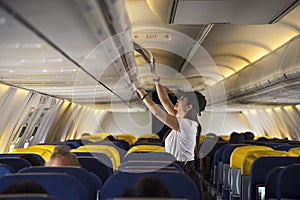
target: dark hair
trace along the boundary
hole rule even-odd
[[[201,112],[206,109],[205,108],[207,103],[206,99],[204,95],[197,91],[188,92],[184,92],[180,90],[179,89],[176,96],[179,97],[183,96],[187,98],[188,102],[187,102],[188,104],[193,106],[193,108],[196,112],[197,114],[201,115]]]
[[[1,193],[4,194],[14,194],[29,193],[33,193],[48,194],[48,193],[44,187],[38,183],[30,180],[26,180],[20,182],[12,183],[5,187]]]
[[[254,134],[252,132],[248,131],[241,134],[244,136],[245,140],[254,140]]]
[[[125,189],[122,195],[124,197],[171,197],[171,196],[168,190],[165,185],[159,177],[153,176],[144,176],[137,180],[133,187]]]
[[[243,144],[245,143],[245,139],[243,135],[236,132],[232,132],[230,135],[229,144]]]

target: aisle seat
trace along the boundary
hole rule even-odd
[[[266,150],[272,150],[272,148],[264,146],[254,145],[250,145],[248,146],[243,146],[235,148],[235,150],[231,153],[230,160],[230,174],[229,178],[230,186],[230,193],[231,199],[239,199],[241,194],[241,170],[243,163],[244,158],[247,152],[251,151]]]
[[[249,190],[250,180],[250,170],[253,163],[256,159],[260,157],[273,156],[289,156],[288,152],[283,151],[271,150],[259,150],[255,151],[251,151],[247,152],[244,158],[243,163],[241,169],[241,196],[243,200],[248,200],[249,198],[248,194]]]
[[[181,167],[175,162],[164,161],[136,160],[132,160],[130,161],[124,162],[118,167],[117,171],[131,172],[135,173],[148,172],[160,170],[171,171],[175,170],[174,171],[185,174],[185,173],[182,167]]]
[[[80,146],[80,147],[76,149],[72,149],[71,152],[89,152],[94,153],[92,152],[99,153],[103,153],[107,155],[108,155],[112,162],[113,169],[115,172],[116,168],[120,165],[120,156],[118,152],[114,147],[106,145],[83,145],[85,146]]]
[[[287,166],[281,170],[278,176],[277,181],[277,197],[278,199],[299,200],[300,198],[300,191],[299,193],[300,184],[299,180],[300,174],[300,165],[298,164],[293,164],[295,165],[291,165]]]
[[[155,145],[136,145],[138,146],[134,146],[129,149],[126,155],[127,155],[133,152],[165,152],[165,148],[163,146]]]
[[[173,198],[183,198],[191,200],[199,200],[200,196],[197,188],[195,184],[190,177],[184,174],[177,172],[170,172],[160,171],[141,173],[132,173],[117,171],[112,177],[107,180],[103,187],[101,195],[101,200],[111,199],[116,198],[122,197],[123,191],[129,187],[133,186],[138,179],[145,176],[150,176],[159,177],[165,185]]]
[[[53,196],[59,200],[64,200],[68,199],[77,200],[85,200],[89,199],[88,194],[86,188],[82,184],[82,183],[72,176],[64,173],[16,173],[14,174],[9,174],[5,176],[0,178],[0,192],[11,183],[14,183],[27,180],[34,181],[38,183],[46,189],[49,195]]]
[[[258,195],[257,190],[258,185],[262,186],[266,186],[266,182],[267,174],[276,167],[285,166],[292,164],[297,160],[297,157],[283,156],[273,156],[267,157],[263,156],[258,158],[252,163],[250,171],[250,176],[249,195],[249,199],[256,199],[257,195]]]
[[[84,169],[85,168],[75,167],[55,167],[35,166],[37,167],[32,167],[24,168],[18,172],[21,173],[65,173],[72,176],[82,183],[82,184],[86,189],[88,193],[89,197],[89,199],[96,199],[98,193],[101,189],[103,184],[102,180],[97,176],[95,176],[90,172]]]
[[[154,151],[156,152],[146,152],[148,153],[142,152],[133,152],[129,153],[123,158],[122,162],[125,162],[133,160],[142,160],[159,161],[163,161],[172,162],[176,161],[176,158],[171,154],[167,152],[158,152]]]
[[[81,166],[85,169],[96,174],[101,179],[103,183],[111,176],[113,175],[113,169],[111,165],[105,165],[106,161],[105,161],[98,157],[99,158],[88,156],[78,156],[78,160]]]

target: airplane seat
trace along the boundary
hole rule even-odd
[[[0,163],[3,163],[8,165],[16,171],[16,172],[23,168],[27,167],[32,166],[30,162],[27,160],[23,158],[15,157],[4,157],[0,158]]]
[[[248,145],[244,146],[242,146],[235,148],[230,157],[230,196],[236,198],[242,198],[241,193],[242,195],[242,182],[241,171],[243,166],[243,162],[246,154],[251,151],[266,150],[273,150],[272,148],[264,146]]]
[[[213,184],[213,179],[214,177],[213,172],[214,162],[213,164],[215,152],[224,145],[229,143],[226,141],[216,141],[218,142],[214,143],[213,148],[208,152],[202,152],[202,148],[200,149],[201,163],[205,165],[202,166],[203,171],[202,172],[202,176],[208,181],[212,184]]]
[[[59,200],[64,200],[68,199],[77,200],[85,200],[89,199],[88,193],[86,189],[80,181],[74,177],[65,173],[16,173],[12,174],[9,174],[5,176],[0,178],[0,193],[5,188],[12,183],[28,180],[34,181],[38,183],[46,189],[49,195],[53,196]]]
[[[0,158],[3,157],[19,157],[23,158],[27,160],[31,163],[32,166],[43,166],[45,163],[45,161],[40,155],[32,153],[2,153],[4,154],[0,154]]]
[[[36,154],[43,158],[43,159],[46,163],[49,159],[52,153],[51,151],[47,149],[44,149],[33,147],[29,148],[21,148],[13,149],[11,153],[12,154],[25,154],[23,153],[30,154]]]
[[[300,199],[300,191],[299,193],[300,184],[299,180],[300,174],[300,164],[294,164],[292,165],[286,166],[285,168],[281,170],[278,176],[277,181],[277,198],[283,200],[283,199],[296,200]]]
[[[129,149],[126,155],[133,152],[147,152],[145,153],[152,152],[165,152],[165,148],[163,146],[155,145],[136,145],[138,146],[134,146]]]
[[[275,150],[287,151],[292,148],[294,147],[296,147],[290,144],[281,144],[279,145],[278,145],[272,148]]]
[[[258,194],[257,193],[257,187],[260,185],[266,185],[266,180],[269,172],[275,168],[278,167],[282,166],[286,166],[294,163],[297,159],[297,157],[283,156],[273,156],[267,157],[269,156],[263,156],[265,157],[260,157],[255,160],[252,165],[250,171],[250,176],[249,195],[249,199],[254,200],[255,200]]]
[[[222,188],[223,180],[222,178],[223,174],[222,167],[223,163],[222,159],[223,157],[223,153],[225,149],[228,145],[229,144],[225,144],[216,151],[214,157],[214,166],[213,175],[214,179],[213,186],[214,187],[216,188],[217,192],[222,193]]]
[[[133,160],[125,162],[124,162],[118,167],[117,171],[132,172],[148,172],[160,170],[161,171],[165,171],[163,170],[169,171],[173,171],[185,174],[185,173],[183,169],[180,165],[175,162],[163,161],[159,161],[141,160]]]
[[[174,162],[176,159],[173,155],[167,152],[146,152],[148,153],[140,152],[133,152],[129,153],[123,158],[122,163],[129,161],[136,160],[141,160],[148,161],[146,160],[153,161],[159,161]]]
[[[117,198],[122,196],[124,190],[131,186],[133,186],[138,179],[144,176],[155,176],[160,178],[166,186],[168,190],[173,198],[183,198],[193,200],[199,200],[200,196],[196,185],[191,178],[184,174],[176,172],[171,171],[165,172],[167,171],[159,171],[161,170],[153,172],[135,173],[124,172],[122,171],[116,171],[113,176],[108,179],[105,183],[102,190],[101,195],[101,200]]]
[[[94,173],[101,179],[103,183],[113,174],[113,169],[111,165],[112,164],[104,164],[107,162],[103,160],[102,159],[101,157],[95,158],[97,157],[85,156],[77,156],[79,162],[82,167],[87,170]]]
[[[103,184],[101,179],[97,176],[93,176],[92,173],[82,168],[76,167],[47,167],[43,166],[39,167],[40,166],[36,167],[31,167],[25,168],[19,171],[19,173],[65,173],[72,176],[82,183],[82,184],[86,189],[89,195],[89,199],[96,199],[98,191],[102,188]]]
[[[48,194],[0,194],[0,200],[58,200],[55,197],[47,195]]]
[[[72,152],[78,157],[76,158],[83,157],[90,157],[95,158],[97,159],[105,165],[111,168],[113,168],[113,164],[111,159],[108,155],[104,153],[94,152]]]
[[[120,159],[122,159],[125,155],[129,149],[129,145],[128,142],[127,142],[123,140],[116,140],[112,141],[108,140],[101,140],[103,141],[98,141],[91,144],[89,145],[105,145],[114,147],[118,152],[120,156]]]
[[[16,171],[10,166],[4,163],[0,163],[0,177],[7,175],[5,174],[15,173]]]
[[[265,199],[268,200],[277,200],[277,183],[279,174],[281,171],[286,166],[279,166],[281,167],[276,167],[272,169],[266,174],[265,181]]]
[[[229,200],[230,198],[230,161],[230,156],[234,149],[241,146],[245,146],[247,144],[228,144],[230,145],[226,145],[226,147],[224,150],[222,157],[223,162],[222,169],[223,173],[222,174],[223,185],[222,186],[222,196],[225,200]]]
[[[120,155],[118,151],[115,147],[106,145],[97,145],[89,144],[91,145],[80,146],[80,147],[76,149],[72,149],[71,152],[75,153],[76,152],[87,152],[92,154],[93,155],[95,153],[103,153],[107,155],[111,160],[113,169],[114,171],[120,164]]]

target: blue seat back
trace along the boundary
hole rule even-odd
[[[129,187],[133,186],[138,179],[144,176],[155,176],[160,178],[166,186],[170,193],[173,198],[184,198],[192,200],[199,200],[199,193],[197,188],[195,184],[189,177],[184,174],[176,172],[177,173],[171,172],[159,172],[161,171],[142,173],[131,173],[118,171],[105,182],[101,195],[101,200],[105,200],[105,199],[122,197],[124,190]]]
[[[277,198],[280,199],[296,199],[294,200],[300,199],[300,191],[299,193],[300,184],[299,180],[300,174],[300,165],[298,164],[293,164],[295,165],[290,165],[281,170],[278,176],[277,183]]]
[[[136,160],[160,161],[173,162],[177,159],[171,154],[166,152],[146,152],[148,153],[141,152],[131,152],[124,157],[122,161],[123,163],[129,161]]]
[[[265,199],[277,199],[277,181],[280,171],[285,168],[283,167],[275,167],[266,174],[265,185]]]
[[[0,200],[58,200],[55,197],[49,196],[46,194],[0,194]]]
[[[109,156],[103,153],[89,152],[73,152],[77,157],[86,156],[88,156],[96,158],[101,162],[103,162],[103,164],[104,164],[112,168],[114,168],[111,166],[113,166],[112,162]]]
[[[260,184],[265,184],[265,181],[267,173],[274,168],[281,166],[286,166],[292,164],[296,161],[297,157],[284,157],[280,156],[282,157],[260,157],[255,160],[251,166],[250,173],[250,183],[249,187],[250,193],[249,191],[250,196],[249,197],[254,200],[256,199],[257,193],[256,187]]]
[[[86,170],[82,168],[76,167],[47,167],[41,166],[43,167],[33,167],[25,168],[19,171],[21,173],[45,173],[43,172],[50,173],[65,173],[72,176],[80,181],[86,189],[89,195],[90,199],[96,199],[97,193],[98,190],[102,188],[102,182],[99,177],[97,180],[92,174]]]
[[[78,160],[81,166],[85,169],[96,174],[102,181],[103,183],[113,174],[113,170],[112,167],[109,166],[105,164],[104,165],[105,161],[100,158],[97,158],[89,156],[78,156]]]
[[[2,153],[4,154],[0,154],[0,158],[11,157],[18,157],[23,158],[29,161],[33,166],[36,165],[43,166],[45,164],[45,160],[39,155],[38,154],[24,153]]]
[[[0,158],[0,163],[3,163],[8,165],[13,168],[16,172],[23,168],[31,166],[31,163],[25,159],[17,157],[4,157]]]
[[[68,199],[77,200],[86,200],[90,198],[87,194],[86,188],[75,178],[73,176],[61,173],[18,173],[16,174],[9,174],[5,176],[0,178],[0,192],[11,183],[14,183],[27,180],[35,181],[45,188],[49,195],[53,196],[59,200],[64,200]]]
[[[15,170],[13,168],[6,164],[2,163],[0,163],[0,177],[7,175],[5,174],[15,173]]]
[[[117,169],[118,171],[133,172],[149,172],[153,171],[160,170],[172,171],[181,173],[185,174],[185,173],[182,167],[179,166],[176,162],[160,161],[147,161],[139,160],[141,161],[134,160],[132,161],[123,162]]]

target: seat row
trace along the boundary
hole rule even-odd
[[[211,173],[202,173],[207,178],[211,178],[211,183],[216,192],[224,199],[240,199],[244,200],[253,199],[257,199],[259,193],[258,186],[265,184],[266,174],[274,168],[280,166],[285,166],[297,162],[297,158],[300,154],[300,148],[296,145],[277,143],[267,143],[245,144],[229,144],[223,141],[215,142],[215,147],[211,148],[211,152],[205,158],[206,165],[204,166],[211,169]],[[208,163],[211,163],[211,167]]]

